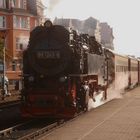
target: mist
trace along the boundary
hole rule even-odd
[[[51,12],[54,10],[55,6],[62,0],[49,0],[48,3],[48,9],[47,7],[48,11],[48,12],[52,13]]]

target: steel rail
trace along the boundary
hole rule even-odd
[[[18,137],[12,139],[21,140],[28,140],[37,139],[43,137],[43,136],[48,134],[52,132],[54,130],[64,126],[67,123],[72,121],[85,112],[83,111],[84,112],[77,113],[74,117],[74,118],[67,120],[63,120],[65,119],[58,120],[50,124],[45,123],[47,124],[44,126],[40,126],[43,127],[38,130],[35,129],[34,131],[30,132],[30,130],[27,131],[26,134],[20,133],[22,134],[18,135]],[[4,130],[0,131],[0,139],[2,136],[5,140],[8,139],[9,139],[13,132],[14,133],[18,133],[20,131],[20,127],[22,127],[26,125],[27,126],[28,126],[27,123],[33,122],[32,119],[31,121],[17,125],[13,127],[8,128]]]

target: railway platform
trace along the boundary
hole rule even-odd
[[[74,119],[66,124],[43,137],[39,139],[42,140],[92,140],[140,140],[140,87],[138,87],[124,94],[122,98],[118,98],[111,101],[88,112],[84,114],[79,117]]]

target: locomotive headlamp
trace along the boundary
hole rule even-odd
[[[52,26],[53,25],[51,21],[50,20],[46,20],[48,21],[45,21],[44,26],[48,28]]]
[[[70,95],[69,94],[68,90],[66,93],[66,96]]]
[[[40,78],[44,78],[44,75],[40,75]]]
[[[65,82],[67,78],[66,76],[62,76],[64,77],[60,77],[59,80],[61,82]]]
[[[31,82],[35,81],[34,80],[34,77],[32,76],[31,76],[27,79]]]

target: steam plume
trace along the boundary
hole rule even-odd
[[[50,0],[49,3],[49,11],[51,12],[54,8],[61,0]]]

